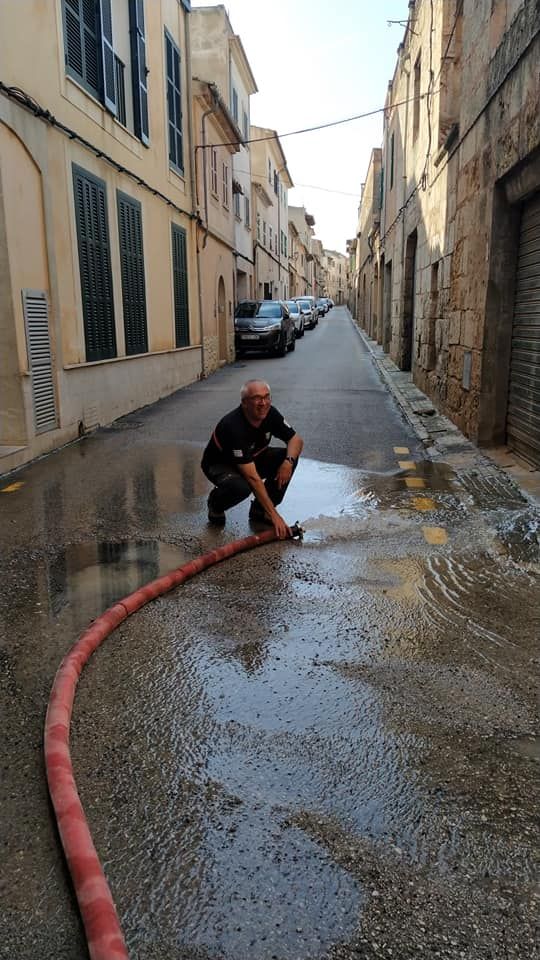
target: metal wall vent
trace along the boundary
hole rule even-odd
[[[46,295],[44,291],[23,290],[22,293],[29,365],[31,378],[34,419],[36,435],[57,428],[58,422],[53,376],[48,317],[48,304]]]

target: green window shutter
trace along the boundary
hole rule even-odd
[[[172,229],[172,249],[174,304],[175,328],[175,342],[177,347],[189,346],[189,325],[188,292],[187,262],[186,249],[186,234],[185,230],[173,224]]]
[[[183,144],[181,98],[181,67],[180,52],[170,36],[166,31],[165,36],[166,49],[167,97],[169,143],[169,159],[172,166],[183,173]]]
[[[141,209],[140,203],[117,191],[117,200],[121,272],[126,352],[130,355],[147,352],[148,348],[146,302]]]
[[[80,81],[90,92],[99,97],[101,93],[101,77],[98,53],[98,26],[96,0],[64,0],[63,4],[64,24],[64,43],[67,72]]]
[[[107,215],[106,190],[105,183],[73,164],[73,180],[83,315],[87,362],[116,357],[116,343],[111,265]]]
[[[117,114],[115,82],[115,58],[113,46],[113,33],[111,0],[100,0],[101,51],[102,61],[103,87],[103,96],[105,105],[109,111],[115,115]]]
[[[149,123],[146,54],[145,26],[144,13],[144,0],[129,0],[129,11],[132,63],[132,82],[135,130],[136,134],[143,143],[149,145]]]

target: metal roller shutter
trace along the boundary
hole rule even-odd
[[[507,445],[535,466],[540,468],[540,192],[523,205],[521,225],[515,296],[507,422]]]

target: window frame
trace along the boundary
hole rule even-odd
[[[168,154],[169,168],[173,170],[183,178],[185,174],[184,159],[184,142],[182,100],[182,63],[181,50],[166,27],[164,31],[165,47],[165,72],[167,116]],[[169,48],[171,53],[171,62],[172,74],[169,73]],[[176,85],[175,70],[177,66],[178,82]],[[171,137],[171,127],[175,134],[174,141]],[[178,146],[178,137],[180,142]]]

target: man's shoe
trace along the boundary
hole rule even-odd
[[[258,502],[255,499],[251,504],[249,512],[249,521],[270,525],[274,525],[271,520],[264,511]]]
[[[213,525],[218,526],[222,526],[226,523],[226,519],[224,511],[220,511],[215,509],[212,505],[211,499],[211,495],[210,495],[207,502],[208,506],[208,522]]]

